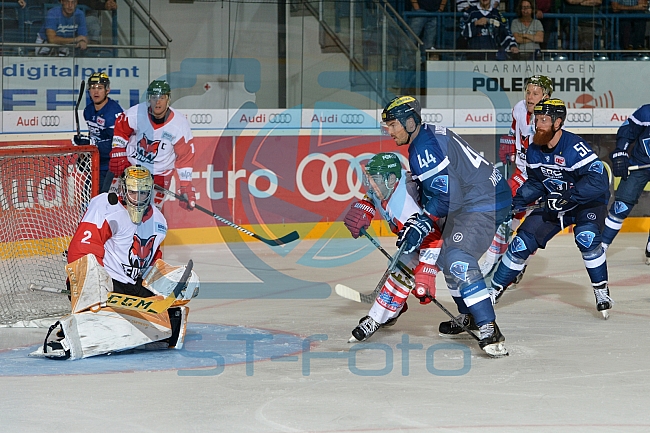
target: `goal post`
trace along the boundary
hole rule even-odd
[[[0,145],[0,327],[20,323],[26,324],[34,320],[66,314],[71,310],[68,297],[30,290],[31,285],[65,289],[66,274],[64,270],[68,245],[91,198],[97,194],[99,189],[99,155],[96,146],[50,145]]]

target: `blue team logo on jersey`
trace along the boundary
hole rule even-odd
[[[624,203],[619,201],[615,201],[614,206],[614,212],[615,214],[619,214],[624,212],[628,210],[628,206]]]
[[[586,248],[589,248],[592,244],[595,237],[595,233],[590,231],[585,231],[580,233],[575,237],[575,238],[577,242],[581,245]]]
[[[598,173],[598,174],[602,174],[604,169],[603,163],[600,161],[594,161],[589,167],[588,171],[592,171]]]
[[[434,178],[431,184],[431,187],[446,194],[448,191],[448,175],[444,175],[442,176],[438,176]]]
[[[465,282],[467,278],[468,262],[457,261],[453,263],[452,263],[450,267],[450,271],[452,275],[453,275],[457,278]]]
[[[560,179],[556,179],[548,178],[543,181],[543,183],[546,189],[550,192],[563,191],[567,189],[567,182],[564,181]]]
[[[527,248],[525,243],[519,236],[515,236],[512,240],[510,245],[509,247],[511,252],[514,253],[526,250]]]
[[[650,138],[644,138],[642,141],[645,151],[648,156],[650,156]]]
[[[394,299],[394,295],[389,292],[385,290],[382,290],[377,298],[377,302],[381,305],[387,309],[395,312],[399,305]]]

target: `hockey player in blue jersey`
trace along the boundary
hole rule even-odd
[[[398,146],[408,145],[409,161],[411,172],[420,190],[420,202],[423,212],[412,214],[398,235],[398,246],[406,243],[405,253],[416,250],[433,228],[433,218],[438,218],[442,231],[443,243],[438,263],[444,274],[446,282],[460,313],[457,320],[470,328],[480,332],[480,347],[491,356],[503,356],[508,354],[504,344],[505,338],[498,327],[489,292],[477,261],[489,247],[498,227],[509,215],[512,197],[510,190],[503,176],[460,137],[446,128],[421,123],[420,103],[410,95],[393,99],[383,110],[382,117],[387,130]],[[442,336],[456,336],[463,331],[454,321],[440,323],[439,331]]]
[[[630,165],[650,165],[650,104],[646,104],[637,109],[618,129],[615,149],[610,155],[614,176],[622,177],[615,194],[615,200],[612,204],[605,222],[606,227],[603,232],[603,243],[606,249],[610,245],[633,208],[637,204],[638,200],[646,185],[650,180],[650,168],[629,171]],[[645,250],[646,264],[650,265],[650,232]]]
[[[512,240],[493,277],[491,287],[495,303],[523,268],[528,257],[536,252],[538,248],[545,248],[549,240],[569,225],[574,225],[573,231],[576,244],[581,252],[596,298],[597,309],[606,320],[613,303],[609,295],[606,257],[601,235],[604,226],[609,196],[609,181],[603,163],[581,137],[561,129],[568,110],[561,99],[548,99],[537,104],[534,109],[536,131],[527,153],[526,171],[529,177],[517,192],[513,200],[513,209],[520,209],[539,199],[545,207],[536,209],[525,219]]]
[[[103,187],[105,177],[108,170],[108,165],[112,148],[112,144],[115,121],[118,115],[123,112],[122,107],[114,100],[108,97],[110,90],[110,81],[108,75],[102,72],[96,72],[91,75],[87,81],[88,92],[92,102],[85,107],[83,115],[89,129],[89,137],[75,135],[72,142],[76,145],[87,145],[91,144],[97,146],[100,156],[100,171],[99,182],[100,188]]]

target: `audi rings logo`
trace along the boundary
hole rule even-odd
[[[292,121],[292,117],[290,113],[273,113],[269,115],[269,123],[278,124],[286,124],[291,122]]]
[[[423,123],[441,123],[443,120],[443,115],[440,113],[422,113],[421,118]]]
[[[60,125],[60,117],[58,116],[42,116],[40,120],[41,124],[41,126],[51,127],[55,127]]]
[[[319,153],[315,153],[309,155],[303,159],[297,167],[296,176],[296,181],[298,189],[303,196],[308,200],[314,202],[319,202],[330,198],[336,201],[348,201],[355,197],[360,198],[364,196],[361,191],[362,181],[362,169],[360,163],[371,158],[374,155],[369,153],[363,154],[356,157],[346,153],[340,153],[330,156]],[[304,173],[307,166],[314,161],[318,161],[322,162],[320,177],[321,187],[324,192],[316,193],[308,191],[304,183]],[[343,161],[347,162],[347,169],[345,173],[345,177],[347,188],[347,192],[336,192],[339,176],[339,169],[343,168],[343,164],[335,164],[339,161]],[[318,171],[307,177],[309,179],[318,179]]]
[[[362,114],[344,114],[342,115],[341,116],[341,123],[346,124],[362,124],[364,121],[364,117],[366,117]]]
[[[592,121],[592,114],[590,113],[568,113],[567,115],[567,119],[565,119],[569,122],[580,123],[587,123]]]
[[[512,114],[510,113],[497,113],[496,116],[496,121],[499,123],[511,123],[512,121]]]
[[[212,123],[213,118],[211,114],[204,113],[201,113],[197,114],[192,114],[190,117],[190,123],[195,124],[208,124]]]

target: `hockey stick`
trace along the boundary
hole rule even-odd
[[[190,259],[180,280],[174,289],[166,298],[159,300],[153,300],[150,298],[145,298],[117,293],[109,291],[106,303],[107,306],[146,313],[150,313],[159,314],[165,312],[181,295],[185,289],[193,267],[193,261]]]
[[[335,287],[335,292],[340,296],[357,302],[368,303],[373,303],[384,285],[389,276],[394,270],[407,243],[403,243],[394,256],[387,255],[391,260],[385,272],[374,290],[369,294],[363,294],[342,284],[337,284]]]
[[[632,171],[639,170],[643,169],[650,168],[650,164],[645,164],[647,165],[640,165],[630,166],[628,167],[628,171]]]
[[[57,294],[66,295],[70,295],[70,291],[66,289],[62,289],[42,286],[31,283],[29,287],[30,290]]]
[[[363,228],[360,231],[377,249],[381,251],[384,256],[391,261],[392,258],[388,252],[383,248],[379,242],[375,239]],[[407,275],[412,276],[412,271],[407,267],[402,262],[398,260],[397,265],[401,271]]]
[[[85,81],[83,80],[82,79],[80,86],[79,94],[78,97],[75,108],[75,117],[76,125],[77,137],[80,137],[80,126],[78,110],[82,99],[84,94],[85,85]]]
[[[297,231],[294,231],[282,237],[274,239],[268,239],[258,235],[220,216],[197,204],[193,207],[211,216],[218,221],[223,223],[240,231],[271,246],[277,246],[289,243],[299,239],[299,235]],[[189,201],[185,197],[168,190],[158,185],[154,185],[154,188],[166,194],[174,197],[179,200],[186,202]]]
[[[440,303],[434,298],[430,298],[432,302],[451,318],[452,322],[454,323],[465,331],[478,341],[480,340],[478,337],[461,323],[457,321],[456,317]],[[391,258],[390,257],[389,253],[373,238],[363,229],[361,231],[387,258]],[[404,268],[407,268],[400,262],[398,262],[398,266],[401,265],[400,268],[404,273]],[[413,274],[409,271],[404,274],[410,277]],[[348,287],[346,289],[354,290]]]

